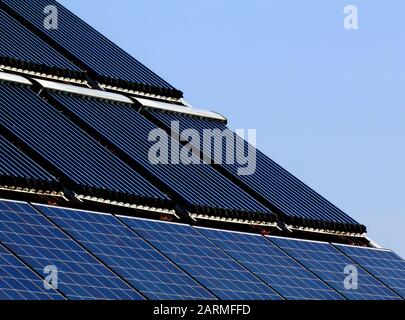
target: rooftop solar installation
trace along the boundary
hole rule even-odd
[[[221,250],[206,238],[190,226],[186,225],[151,221],[123,217],[122,220],[143,238],[159,250],[208,289],[219,298],[223,300],[278,300],[283,299],[278,294],[258,278]]]
[[[352,260],[338,250],[331,244],[311,241],[291,239],[272,237],[268,237],[268,239],[295,259],[340,293],[350,300],[396,300],[401,298],[376,278],[358,265]],[[349,280],[346,268],[354,266],[358,272],[358,280],[357,287],[351,285],[347,281]]]
[[[0,0],[0,198],[9,198],[0,202],[0,300],[316,300],[405,300],[405,261],[390,250],[376,249],[366,235],[366,228],[229,129],[225,117],[215,112],[195,109],[182,99],[182,93],[54,0]]]
[[[398,294],[405,299],[405,261],[391,250],[367,248],[341,245],[335,245],[339,250],[343,252],[361,266]]]
[[[220,162],[220,168],[232,177],[234,181],[239,181],[243,187],[276,212],[277,214],[281,214],[287,223],[295,226],[314,227],[321,229],[337,230],[358,233],[365,233],[365,227],[361,225],[306,185],[257,149],[256,154],[256,171],[250,175],[238,175],[238,165],[230,164],[226,161],[226,138],[221,135],[215,134],[223,141],[222,150],[212,149],[205,155],[215,160],[215,154],[219,154]],[[179,113],[162,112],[151,110],[146,112],[153,117],[159,123],[170,129],[173,120],[180,124],[180,131],[190,128],[197,129],[202,135],[203,129],[218,130],[233,134],[237,150],[243,152],[249,148],[248,143],[238,136],[230,132],[225,123],[197,117],[186,116]],[[204,151],[202,146],[203,140],[197,147]],[[221,148],[217,143],[215,148]]]
[[[207,164],[201,163],[185,165],[182,160],[175,164],[172,159],[166,163],[152,163],[149,154],[156,142],[150,140],[150,134],[158,129],[155,125],[138,113],[133,105],[84,97],[83,96],[50,92],[51,97],[57,100],[66,109],[95,130],[108,142],[118,147],[120,151],[129,156],[135,167],[140,166],[146,170],[157,180],[163,183],[162,189],[168,190],[192,213],[241,219],[248,221],[252,220],[268,222],[274,222],[276,218],[269,210],[254,199]],[[171,146],[165,151],[171,154]],[[195,162],[200,161],[196,157]],[[170,137],[167,137],[170,144]]]
[[[10,142],[1,136],[0,137],[0,188],[32,188],[38,190],[61,190],[61,187],[54,177],[29,158],[20,150]]]
[[[100,144],[88,135],[27,87],[6,83],[0,85],[0,106],[2,114],[0,121],[0,126],[7,130],[46,162],[47,167],[52,168],[67,187],[71,188],[79,195],[90,196],[105,200],[125,202],[136,205],[147,205],[160,208],[168,205],[169,201],[165,195]]]
[[[154,300],[184,300],[197,299],[206,300],[215,299],[215,297],[169,260],[147,243],[134,232],[112,215],[36,205],[38,209],[76,240],[77,240],[106,264],[140,291],[148,298]]]
[[[42,275],[46,266],[54,266],[58,272],[58,289],[70,299],[78,300],[85,299],[139,300],[144,298],[90,254],[32,207],[26,203],[6,201],[0,201],[0,241],[9,248],[38,273]]]
[[[197,228],[197,230],[256,275],[288,300],[343,300],[344,298],[337,292],[276,246],[260,235],[251,234],[204,228]]]
[[[66,59],[57,51],[33,33],[21,25],[14,19],[0,9],[0,41],[2,45],[0,47],[0,65],[44,73],[50,74],[67,78],[71,77],[81,79],[86,75],[77,67]]]
[[[9,300],[64,300],[63,296],[53,289],[46,289],[43,280],[37,274],[1,245],[0,246],[0,301]]]
[[[52,0],[21,1],[19,0],[4,0],[3,3],[15,13],[23,19],[25,23],[35,28],[49,39],[53,45],[57,47],[60,51],[66,52],[97,77],[97,80],[107,85],[120,86],[139,91],[177,98],[181,98],[183,94],[168,83],[112,42],[102,35],[56,1]],[[58,10],[58,29],[47,30],[44,24],[44,9],[50,5],[55,6]]]

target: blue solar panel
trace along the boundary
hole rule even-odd
[[[50,92],[49,94],[77,117],[91,126],[123,152],[130,156],[136,166],[141,166],[154,176],[154,178],[164,183],[164,187],[177,196],[184,205],[193,213],[211,213],[215,215],[224,215],[233,214],[240,219],[274,221],[275,217],[267,208],[263,206],[238,187],[225,178],[209,165],[203,163],[190,165],[178,164],[155,164],[151,162],[148,155],[154,143],[150,141],[149,136],[152,131],[158,128],[149,121],[141,116],[132,105],[87,98],[81,96]]]
[[[391,290],[342,253],[329,243],[325,243],[290,239],[272,237],[268,237],[273,243],[282,249],[328,284],[347,298],[351,300],[386,300],[399,299],[399,297]],[[358,273],[357,288],[349,283],[349,273],[347,273],[347,268],[355,267]]]
[[[0,186],[26,187],[31,188],[53,190],[57,191],[61,189],[54,177],[43,169],[28,157],[14,145],[1,136],[0,137]]]
[[[43,280],[36,274],[19,260],[5,248],[0,244],[0,301],[9,300],[64,300],[64,297],[53,289],[46,289]]]
[[[26,263],[40,274],[44,274],[44,268],[48,266],[55,266],[58,271],[58,289],[70,299],[110,299],[123,300],[142,299],[142,296],[87,252],[78,244],[66,235],[32,207],[26,203],[6,201],[0,201],[0,240]]]
[[[206,238],[190,226],[179,224],[168,223],[129,218],[122,218],[124,222],[141,236],[201,283],[204,287],[208,289],[218,297],[223,300],[277,300],[282,298],[259,279],[226,254]]]
[[[202,228],[196,229],[203,234],[223,250],[269,285],[285,298],[289,300],[303,299],[307,300],[311,299],[324,300],[340,300],[344,299],[343,297],[276,246],[263,237],[259,235]]]
[[[33,33],[26,29],[10,16],[0,9],[0,44],[0,64],[10,67],[14,67],[48,73],[67,77],[84,78],[85,74],[77,67],[67,60],[61,54],[46,43]]]
[[[336,245],[337,248],[343,252],[360,265],[382,282],[404,298],[405,300],[405,261],[395,253],[390,250],[366,248],[340,245]]]
[[[0,105],[2,112],[0,120],[0,126],[5,128],[26,145],[31,148],[36,155],[44,160],[53,170],[59,172],[58,176],[67,187],[80,194],[104,199],[121,201],[140,205],[145,204],[162,207],[170,201],[166,196],[140,175],[78,127],[27,87],[4,83],[0,85]]]
[[[283,215],[285,221],[290,224],[316,227],[316,228],[348,231],[361,233],[365,231],[365,227],[361,225],[321,196],[258,150],[256,154],[256,171],[250,175],[238,175],[239,166],[226,162],[226,150],[227,140],[219,134],[219,139],[223,141],[222,151],[218,145],[207,152],[206,156],[215,159],[214,152],[223,151],[219,156],[221,161],[219,168],[226,174],[239,183],[254,196],[267,205],[277,213]],[[155,120],[169,128],[172,121],[178,121],[181,131],[189,128],[198,129],[201,135],[204,129],[226,131],[233,136],[240,150],[247,150],[249,145],[241,138],[230,131],[222,122],[174,113],[167,113],[156,111],[147,111]],[[203,150],[202,144],[195,146]]]
[[[3,0],[5,4],[20,16],[24,18],[26,23],[35,28],[52,41],[53,45],[66,52],[83,65],[90,71],[95,74],[102,83],[127,87],[132,89],[166,96],[181,97],[182,93],[174,88],[160,77],[139,62],[119,47],[95,30],[56,1],[52,0],[20,1],[22,0]],[[50,5],[57,7],[58,11],[58,29],[47,30],[44,25],[44,18],[46,17],[43,13],[44,8]]]
[[[112,215],[43,206],[35,206],[49,218],[83,245],[117,273],[128,281],[148,298],[154,300],[215,299],[215,297],[170,261]]]

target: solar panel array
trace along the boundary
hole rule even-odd
[[[42,0],[30,1],[10,0],[2,0],[4,4],[20,17],[23,18],[25,23],[33,28],[46,37],[61,51],[66,53],[92,73],[99,81],[107,85],[120,86],[140,91],[171,97],[178,98],[182,98],[182,92],[176,89],[119,47],[113,43],[71,12],[54,0]],[[55,29],[48,30],[44,24],[45,15],[43,9],[49,6],[53,6],[57,8],[58,12],[58,27]]]
[[[197,157],[192,160],[197,164],[189,165],[183,165],[184,161],[177,163],[172,163],[173,159],[166,163],[155,164],[150,159],[150,151],[156,142],[150,140],[150,134],[159,128],[140,115],[132,105],[115,102],[110,102],[76,95],[72,95],[50,92],[49,94],[77,117],[83,120],[111,143],[118,147],[121,151],[130,156],[136,167],[140,166],[146,170],[156,179],[165,185],[161,188],[167,189],[177,196],[178,201],[186,206],[192,213],[203,213],[254,220],[269,221],[275,221],[275,216],[266,208],[224,177],[210,166],[201,162]],[[166,137],[169,156],[175,155],[171,151],[171,144],[175,142]]]
[[[54,266],[58,271],[58,289],[70,299],[143,299],[143,297],[90,254],[38,212],[26,203],[0,201],[0,241],[15,253],[38,273],[45,276],[44,269],[48,266]]]
[[[302,266],[276,246],[272,244],[262,236],[258,235],[225,231],[203,228],[198,228],[198,231],[205,235],[209,239],[265,282],[288,300],[298,299],[339,300],[343,299],[343,297]]]
[[[399,299],[398,295],[396,294],[373,276],[363,269],[352,260],[340,252],[330,244],[326,243],[271,237],[270,240],[311,271],[328,284],[347,298],[351,300],[366,300]],[[350,282],[351,269],[354,267],[357,274],[355,275],[357,284]],[[373,250],[374,253],[378,251]]]
[[[155,118],[156,122],[170,128],[173,121],[179,122],[180,132],[190,128],[200,131],[200,136],[203,136],[203,130],[221,130],[214,135],[222,142],[222,151],[218,143],[205,155],[211,159],[215,159],[215,154],[219,154],[220,166],[235,182],[239,182],[245,189],[282,215],[285,221],[290,224],[336,230],[365,233],[365,227],[361,225],[292,175],[261,152],[256,149],[256,169],[252,175],[242,175],[238,174],[239,165],[227,161],[227,138],[222,136],[222,132],[230,133],[236,146],[237,151],[244,155],[249,148],[253,148],[248,143],[228,129],[223,122],[188,116],[182,114],[150,110],[146,113]],[[195,147],[205,151],[203,145],[204,141],[200,139],[201,144]]]
[[[45,161],[47,165],[60,173],[60,178],[67,182],[67,186],[71,186],[73,190],[84,195],[96,196],[103,199],[127,201],[134,204],[147,204],[163,207],[169,201],[167,197],[139,174],[132,169],[88,135],[27,87],[4,83],[0,87],[0,105],[2,113],[0,120],[0,125],[6,129]]]
[[[85,75],[79,68],[63,57],[60,53],[27,29],[22,26],[14,19],[0,9],[0,41],[2,45],[0,47],[0,65],[2,65],[44,73],[48,73],[69,78],[70,77],[78,79],[82,79]]]
[[[336,247],[373,275],[383,283],[391,288],[404,299],[405,297],[405,261],[391,250],[382,250],[350,246],[336,245]]]
[[[24,187],[42,190],[44,189],[49,190],[60,190],[61,187],[54,177],[29,158],[23,152],[3,137],[0,135],[0,187],[11,186],[24,188]]]
[[[125,223],[155,247],[201,283],[219,298],[225,300],[278,300],[282,298],[277,293],[237,262],[222,251],[206,238],[190,226],[178,224],[173,224],[129,218],[122,218]]]
[[[197,227],[186,225],[57,207],[0,200],[0,274],[2,280],[0,286],[0,299],[112,299],[139,300],[143,299],[162,300],[198,299],[203,300],[302,299],[339,300],[402,299],[398,294],[403,288],[403,260],[391,252],[377,249],[340,246],[349,256],[327,243],[263,236],[238,232]],[[358,271],[358,288],[347,288],[345,267],[354,265]],[[44,286],[46,266],[55,266],[59,280],[49,288]]]
[[[106,214],[97,214],[88,212],[55,208],[37,205],[36,207],[72,237],[78,241],[101,260],[150,299],[158,300],[207,299],[213,299],[215,297],[164,256],[157,251],[113,216]]]

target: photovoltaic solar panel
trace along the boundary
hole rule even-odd
[[[83,245],[117,273],[128,281],[148,298],[153,300],[214,299],[216,298],[169,260],[147,243],[134,232],[112,215],[43,206],[36,205],[37,208],[60,227]]]
[[[395,253],[390,250],[367,248],[340,245],[336,245],[337,248],[348,256],[378,279],[393,290],[403,298],[405,299],[405,261]]]
[[[0,244],[0,301],[9,300],[64,300],[63,296],[53,289],[45,289],[43,280],[28,267],[25,265],[15,256]]]
[[[0,47],[0,65],[4,65],[8,67],[13,67],[51,74],[64,77],[72,77],[80,79],[85,77],[85,74],[77,67],[66,59],[57,51],[33,33],[21,25],[14,19],[0,9],[0,41],[2,45]]]
[[[205,154],[213,160],[216,153],[222,162],[218,167],[232,177],[234,181],[239,181],[243,187],[276,212],[282,214],[286,222],[294,225],[314,227],[324,229],[339,230],[364,233],[366,228],[361,225],[321,196],[258,150],[256,152],[256,169],[252,175],[238,175],[238,166],[226,161],[226,139],[217,134],[223,146],[217,144]],[[249,149],[249,144],[241,138],[230,131],[224,123],[217,121],[195,117],[186,116],[178,113],[170,113],[151,110],[146,113],[151,116],[159,123],[170,128],[172,121],[179,121],[180,131],[190,128],[197,129],[201,133],[206,129],[230,133],[237,146],[237,151],[242,153]],[[203,150],[203,140],[197,147]]]
[[[259,235],[203,228],[197,228],[198,231],[204,235],[210,240],[269,285],[285,298],[288,300],[340,300],[344,299],[342,296],[313,274],[264,237]]]
[[[143,297],[87,252],[78,244],[70,238],[32,207],[26,203],[6,201],[0,201],[0,241],[13,251],[20,258],[37,272],[45,277],[50,274],[44,274],[44,269],[49,266],[56,267],[58,289],[70,299],[91,299],[138,300]]]
[[[6,139],[0,136],[0,187],[23,187],[39,189],[43,189],[57,191],[61,190],[61,187],[53,176],[47,172]]]
[[[80,195],[97,197],[102,199],[126,202],[131,204],[157,206],[161,208],[166,206],[170,200],[150,183],[104,147],[46,102],[27,87],[4,83],[0,85],[0,105],[2,113],[0,120],[0,127],[3,127],[30,148],[40,157],[46,161],[46,165],[57,171],[58,175],[66,185]]]
[[[184,270],[196,279],[219,298],[223,300],[278,300],[282,298],[259,279],[226,254],[206,238],[190,226],[178,224],[159,222],[130,218],[120,218],[130,227]]]
[[[173,158],[167,163],[154,164],[149,155],[156,142],[150,140],[150,134],[158,129],[155,125],[138,113],[134,106],[127,104],[106,101],[74,95],[51,92],[48,94],[60,103],[70,112],[97,131],[101,136],[117,147],[124,153],[129,156],[136,165],[144,168],[156,179],[164,183],[164,188],[169,190],[183,202],[192,213],[219,215],[229,217],[248,220],[274,221],[275,217],[269,210],[223,176],[209,165],[203,163],[195,164],[185,164],[184,158],[180,154],[180,160],[177,164],[172,162]],[[171,153],[170,137],[168,137],[168,148],[164,152]],[[200,160],[194,157],[195,163]]]
[[[344,296],[350,300],[394,300],[401,298],[382,283],[329,243],[325,243],[284,238],[268,237],[268,239],[295,259]],[[357,288],[355,282],[353,282],[354,278],[347,277],[351,275],[357,276]],[[352,274],[355,268],[357,275]]]
[[[128,87],[135,90],[178,98],[182,96],[181,92],[177,90],[126,52],[95,30],[56,1],[52,0],[20,1],[21,0],[4,0],[5,5],[25,20],[25,22],[34,27],[40,32],[47,37],[57,46],[67,52],[90,71],[96,75],[99,81],[108,85]],[[50,5],[55,6],[58,10],[58,29],[47,30],[44,25],[44,8]]]

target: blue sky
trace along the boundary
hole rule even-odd
[[[254,0],[250,1],[212,0],[199,1],[175,0],[123,0],[112,2],[93,0],[60,0],[66,6],[176,87],[184,91],[186,99],[195,107],[217,111],[227,116],[232,129],[257,129],[259,148],[335,204],[369,228],[369,236],[383,246],[393,249],[405,257],[405,114],[405,43],[403,39],[405,2],[401,0],[378,1],[325,0]],[[355,4],[359,11],[359,30],[349,32],[343,28],[344,6]]]

